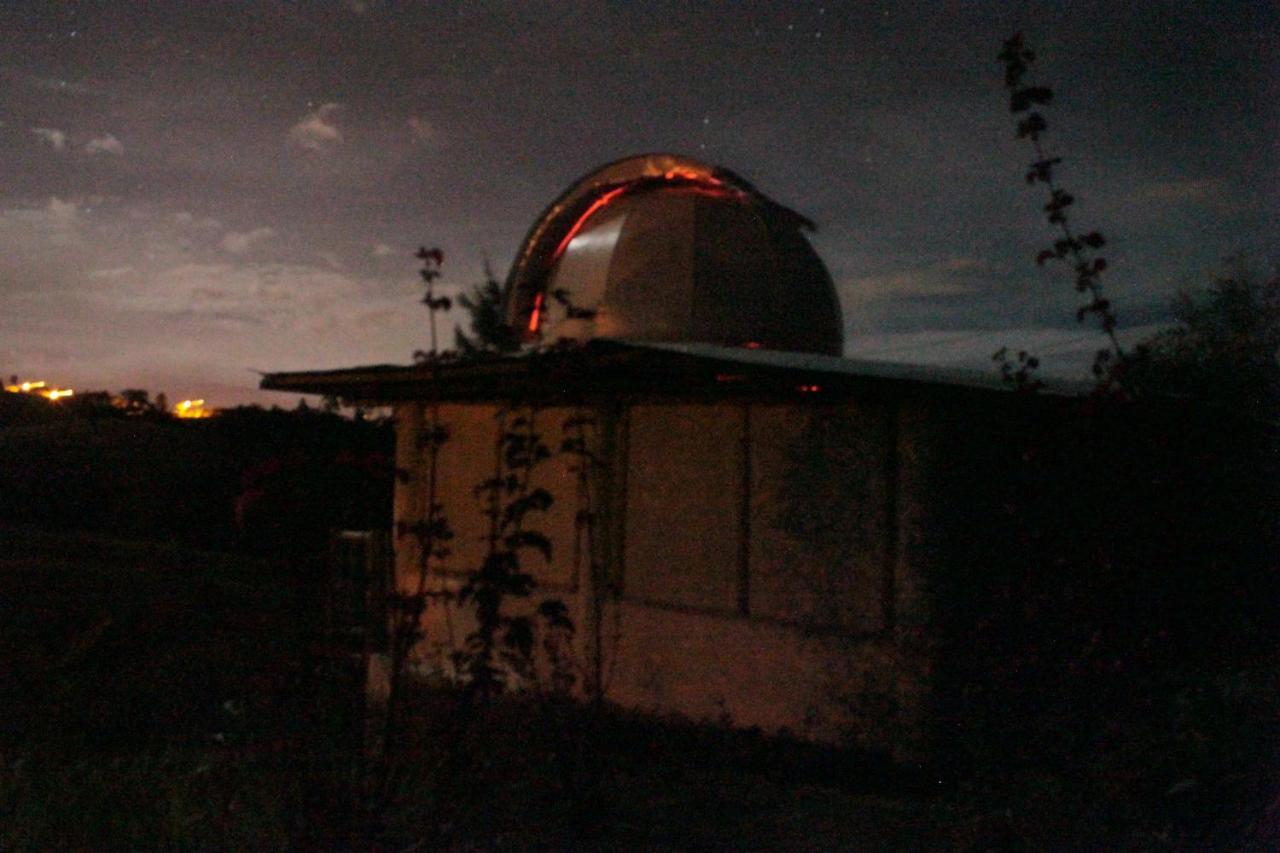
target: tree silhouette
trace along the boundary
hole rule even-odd
[[[1138,348],[1130,370],[1132,384],[1140,389],[1171,394],[1227,407],[1239,413],[1274,421],[1280,414],[1280,270],[1264,277],[1237,258],[1231,270],[1215,279],[1207,288],[1197,292],[1182,292],[1172,305],[1177,325],[1154,336]]]
[[[463,356],[473,357],[485,353],[500,353],[513,352],[519,348],[519,342],[514,331],[506,321],[505,302],[502,287],[496,279],[490,264],[486,259],[483,270],[485,280],[473,286],[470,293],[459,296],[458,303],[469,312],[471,333],[467,334],[459,327],[455,334],[455,345]]]

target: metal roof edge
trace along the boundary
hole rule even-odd
[[[819,374],[834,378],[862,379],[1007,392],[1012,390],[996,372],[850,358],[810,353],[728,347],[696,343],[669,343],[623,339],[594,339],[575,349],[528,350],[490,358],[443,361],[433,365],[402,365],[380,364],[328,370],[266,373],[259,383],[263,390],[336,395],[373,401],[395,397],[404,398],[411,387],[460,370],[479,379],[525,372],[537,357],[564,360],[651,352],[759,369]],[[1048,379],[1042,392],[1052,396],[1080,397],[1090,393],[1091,383]]]
[[[831,356],[813,353],[727,347],[697,343],[670,343],[619,339],[611,342],[631,348],[657,350],[757,366],[810,371],[860,378],[1007,391],[1012,390],[997,372],[972,369]],[[1043,391],[1056,396],[1085,396],[1093,389],[1092,383],[1057,379],[1047,379]]]

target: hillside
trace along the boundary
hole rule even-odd
[[[303,535],[305,543],[318,547],[327,528],[340,525],[390,527],[391,431],[385,424],[348,421],[327,413],[233,408],[215,419],[188,421],[159,417],[92,416],[59,410],[39,400],[7,401],[0,413],[0,519],[36,525],[51,530],[95,530],[223,548],[239,545],[263,552],[271,542],[256,548],[254,537],[266,536],[278,541]]]

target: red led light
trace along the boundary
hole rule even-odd
[[[536,294],[528,328],[530,333],[537,332],[539,325],[541,311],[544,299],[544,294],[540,292]]]
[[[709,175],[686,169],[674,168],[656,177],[652,176],[633,180],[605,191],[589,205],[583,213],[579,215],[558,243],[548,262],[548,269],[558,261],[574,238],[582,231],[591,217],[621,196],[648,186],[655,180],[670,182],[680,190],[718,198],[743,198],[743,193],[726,185],[720,180]],[[535,297],[528,329],[531,334],[538,331],[544,297],[544,293],[538,293]],[[747,348],[760,348],[758,341],[746,344]]]
[[[630,185],[624,185],[608,191],[595,200],[587,209],[574,223],[558,245],[552,257],[553,261],[561,256],[568,245],[582,229],[589,218],[599,210],[630,189]]]
[[[698,184],[703,184],[720,189],[724,186],[723,182],[709,175],[686,169],[674,168],[661,175],[663,179],[669,181],[687,181]]]
[[[797,386],[797,391],[804,393],[816,393],[822,390],[820,385],[814,384],[808,384],[806,385],[801,385]]]
[[[552,262],[559,258],[567,247],[594,214],[620,196],[632,191],[645,184],[645,179],[639,179],[608,190],[592,202],[583,214],[578,217],[557,246],[552,256]],[[660,179],[668,182],[685,184],[688,189],[698,193],[715,197],[740,196],[741,194],[725,186],[723,182],[713,177],[689,170],[673,169],[662,174]]]

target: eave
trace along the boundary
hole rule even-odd
[[[469,401],[527,398],[546,404],[605,396],[630,396],[791,398],[800,396],[815,400],[897,389],[928,388],[943,392],[966,389],[997,393],[1008,390],[994,374],[797,353],[727,348],[700,344],[670,344],[595,339],[581,346],[471,360],[412,365],[375,365],[335,370],[271,373],[262,377],[261,389],[325,395],[362,403],[392,403],[411,400]],[[1081,389],[1068,385],[1051,389],[1053,395],[1077,396]]]

